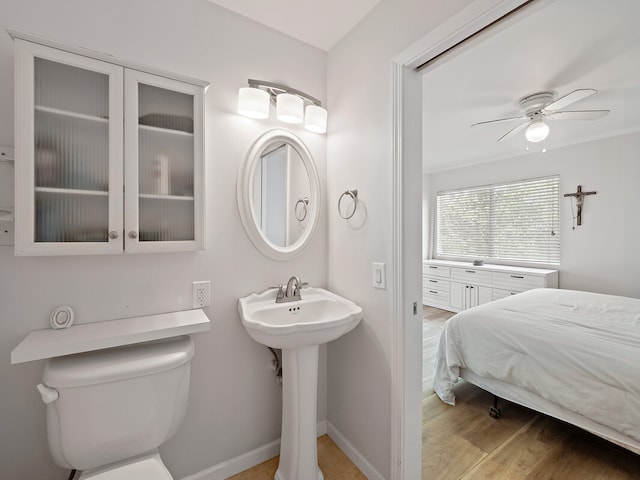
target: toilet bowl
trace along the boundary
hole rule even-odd
[[[47,361],[43,375],[43,383],[38,387],[47,406],[47,427],[49,447],[54,460],[60,467],[82,471],[80,480],[92,480],[171,480],[171,474],[163,464],[157,449],[175,433],[186,412],[190,374],[190,363],[194,353],[193,343],[187,335],[163,340],[54,358]]]

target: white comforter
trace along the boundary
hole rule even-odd
[[[456,402],[451,388],[458,380],[460,368],[468,368],[478,375],[503,381],[533,392],[547,400],[640,441],[640,299],[566,290],[536,289],[461,312],[447,322],[439,342],[434,375],[434,390],[443,401],[452,405]]]

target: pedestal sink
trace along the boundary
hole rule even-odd
[[[336,339],[352,330],[362,318],[362,309],[352,302],[322,288],[304,288],[301,300],[283,303],[275,303],[277,289],[271,289],[259,294],[253,294],[239,299],[238,308],[244,327],[254,340],[269,347],[282,349],[283,375],[283,406],[280,463],[275,476],[275,480],[323,480],[323,475],[317,464],[316,423],[318,355],[319,345]]]

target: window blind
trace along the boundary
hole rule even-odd
[[[542,178],[449,191],[438,192],[436,207],[436,257],[448,257],[477,258],[510,262],[560,264],[559,207],[559,176]]]

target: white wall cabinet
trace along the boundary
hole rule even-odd
[[[15,211],[16,233],[15,252],[19,255],[64,255],[178,251],[202,249],[204,245],[204,190],[203,105],[206,82],[147,72],[105,56],[98,58],[65,47],[46,45],[13,33],[16,56],[16,158],[15,165],[16,199]]]
[[[558,270],[553,270],[496,265],[473,266],[469,263],[461,262],[434,260],[423,261],[423,304],[451,311],[457,312],[501,298],[534,288],[558,288]]]

